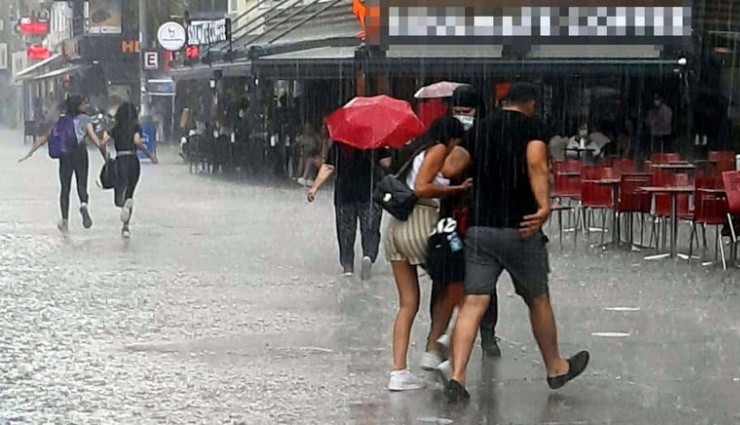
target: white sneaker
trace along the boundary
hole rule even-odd
[[[121,210],[120,220],[121,218],[121,220],[124,224],[129,222],[131,217],[131,214],[133,206],[133,199],[127,199],[124,204],[124,205]]]
[[[372,266],[373,264],[371,258],[367,256],[366,256],[362,258],[361,273],[361,280],[368,280],[371,278],[372,270]]]
[[[304,187],[308,185],[308,183],[306,179],[302,177],[296,180],[299,185],[304,186]]]
[[[444,360],[439,352],[432,350],[434,351],[428,351],[423,354],[421,359],[420,366],[422,370],[429,371],[434,371]]]
[[[403,391],[416,390],[424,388],[426,384],[423,380],[416,377],[407,369],[403,370],[390,372],[390,380],[388,388],[391,391]]]
[[[443,334],[442,336],[437,339],[437,343],[442,346],[445,350],[449,350],[451,345],[451,337],[447,334]]]
[[[452,366],[450,360],[446,360],[438,365],[435,369],[443,384],[445,384],[451,379],[452,373]]]

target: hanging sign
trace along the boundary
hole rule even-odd
[[[168,51],[178,51],[182,49],[186,42],[186,32],[183,26],[176,22],[169,21],[163,24],[159,27],[157,35],[158,41],[162,48]]]
[[[231,20],[227,18],[210,21],[193,21],[188,25],[187,32],[188,37],[187,42],[190,45],[208,45],[220,42],[228,41],[231,37]]]

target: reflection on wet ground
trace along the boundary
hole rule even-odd
[[[316,205],[306,205],[301,189],[229,183],[192,175],[165,151],[160,167],[144,166],[131,242],[122,243],[110,194],[90,186],[94,228],[84,232],[74,216],[68,241],[56,234],[57,188],[55,164],[41,154],[19,166],[13,162],[23,151],[11,142],[16,135],[0,131],[0,166],[6,172],[0,186],[0,423],[263,424],[285,423],[308,424],[727,424],[740,422],[740,319],[737,272],[693,265],[643,262],[642,254],[552,247],[552,292],[563,355],[585,348],[592,352],[592,364],[583,376],[556,393],[548,389],[541,360],[530,331],[526,310],[506,278],[499,284],[502,359],[483,360],[477,348],[470,366],[470,403],[453,407],[444,401],[440,387],[430,378],[430,389],[393,395],[385,390],[390,364],[390,334],[397,298],[388,265],[381,261],[371,282],[339,278],[330,192],[322,192]],[[410,365],[418,365],[429,320],[427,309],[422,307],[412,340]],[[424,302],[428,301],[429,282],[424,279]]]

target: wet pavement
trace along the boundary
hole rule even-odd
[[[330,191],[321,192],[316,203],[308,206],[299,187],[272,188],[191,175],[173,152],[163,152],[160,166],[145,165],[136,200],[131,241],[123,241],[111,194],[90,184],[93,229],[83,230],[73,199],[69,239],[56,231],[58,187],[56,167],[43,149],[23,165],[15,162],[24,153],[19,134],[0,129],[0,370],[0,424],[541,424],[740,424],[740,272],[674,262],[646,263],[642,253],[606,251],[552,245],[552,293],[563,354],[590,349],[593,363],[583,376],[561,390],[549,391],[523,303],[515,296],[508,277],[499,284],[503,359],[483,361],[476,347],[470,371],[471,404],[449,407],[438,388],[402,394],[387,393],[391,329],[397,297],[387,262],[380,262],[371,281],[339,278]],[[414,331],[410,365],[418,365],[430,317],[423,307]],[[91,152],[95,176],[103,162]],[[424,301],[428,300],[429,281],[423,279]]]

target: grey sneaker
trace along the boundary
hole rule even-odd
[[[371,278],[372,274],[372,266],[373,264],[371,258],[367,256],[365,256],[362,260],[361,275],[361,279],[364,280],[368,280]]]
[[[66,235],[69,233],[68,226],[68,220],[60,220],[57,225],[57,227],[60,231],[62,234]]]
[[[83,222],[83,226],[86,230],[92,227],[93,223],[89,212],[89,208],[87,204],[83,203],[80,207],[80,211],[82,218]]]
[[[128,226],[126,225],[124,225],[122,229],[122,238],[125,239],[129,239],[131,236],[130,230]]]
[[[130,221],[132,209],[133,207],[133,200],[131,199],[127,199],[124,204],[124,205],[121,210],[121,214],[120,218],[123,223],[127,223]]]

